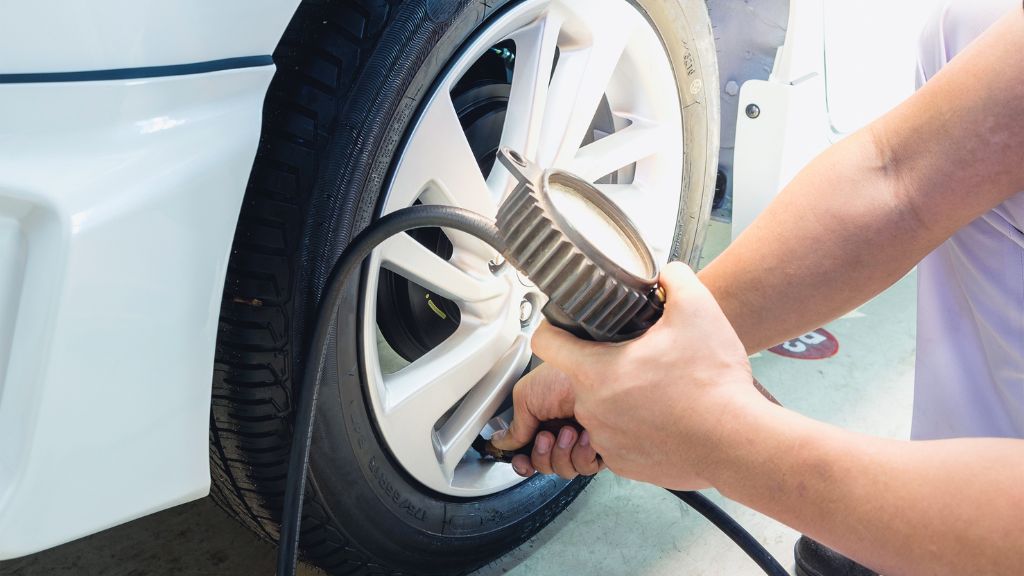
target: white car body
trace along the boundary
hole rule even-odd
[[[274,0],[91,1],[56,0],[52,2],[5,1],[0,7],[0,494],[0,559],[28,554],[204,495],[209,491],[208,436],[212,364],[223,282],[235,225],[259,136],[263,100],[274,69],[270,57],[298,2]],[[194,63],[225,61],[211,65],[222,70],[206,72]]]
[[[790,0],[786,42],[779,49],[769,78],[744,82],[738,94],[733,185],[732,238],[736,238],[807,163],[828,146],[880,116],[910,95],[914,91],[918,36],[927,18],[943,0],[907,0],[895,3],[882,0],[847,2],[840,0]],[[758,116],[750,118],[745,110],[752,105],[758,108]]]
[[[0,560],[29,554],[209,493],[208,434],[214,349],[225,273],[236,222],[259,137],[263,99],[275,69],[270,58],[299,0],[50,1],[5,0],[0,6],[0,542]],[[737,233],[814,153],[865,119],[865,114],[839,117],[833,106],[844,92],[825,77],[825,45],[832,73],[832,55],[862,50],[862,37],[847,34],[836,47],[826,39],[825,10],[859,10],[877,19],[895,9],[879,0],[844,9],[842,0],[792,0],[788,36],[769,79],[746,81],[739,94],[734,193]],[[909,92],[910,84],[902,84],[874,107],[882,109]],[[753,121],[742,114],[747,103],[759,103],[762,115]],[[892,78],[884,75],[871,80],[878,89],[888,88]]]

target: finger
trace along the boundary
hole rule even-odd
[[[721,309],[713,296],[687,265],[679,262],[672,262],[664,268],[659,278],[659,283],[664,287],[666,295],[665,310],[665,316],[671,319],[664,327],[685,323],[692,326],[694,322],[718,321],[718,316],[722,316]]]
[[[542,321],[534,333],[531,343],[533,353],[563,372],[570,375],[578,373],[578,368],[589,360],[600,356],[594,352],[603,345],[597,343],[579,339],[568,332],[555,327],[546,321]]]
[[[580,475],[591,476],[597,474],[601,468],[601,464],[596,451],[590,443],[590,436],[588,431],[584,430],[579,436],[578,441],[572,451],[571,457],[573,467]]]
[[[518,382],[513,390],[513,420],[508,429],[495,432],[491,439],[492,445],[502,450],[515,450],[528,444],[533,438],[540,423],[538,417],[532,413],[527,401],[530,393],[530,389],[537,382],[535,372],[531,372]]]
[[[529,477],[535,474],[536,472],[530,461],[530,457],[524,454],[517,454],[512,459],[511,464],[515,472],[519,475],[525,477]]]
[[[554,473],[565,479],[570,480],[579,475],[573,465],[571,454],[576,443],[578,435],[577,430],[571,426],[563,426],[559,432],[555,446],[552,450],[551,459],[552,466]]]
[[[685,293],[695,290],[703,290],[703,286],[697,278],[697,276],[689,266],[681,262],[674,261],[667,264],[662,270],[659,277],[659,284],[665,289],[666,295],[666,305],[673,301],[677,303],[686,302],[685,297]]]
[[[551,462],[551,452],[555,442],[554,434],[546,431],[542,431],[536,435],[533,450],[531,456],[531,462],[535,470],[542,474],[553,474],[553,469]]]

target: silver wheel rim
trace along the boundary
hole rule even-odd
[[[640,226],[659,261],[667,261],[672,248],[683,176],[683,146],[680,102],[672,67],[658,35],[642,14],[626,0],[527,0],[489,22],[461,52],[427,98],[402,150],[390,185],[383,193],[384,214],[417,202],[457,205],[492,217],[514,179],[498,164],[485,179],[469,146],[450,94],[456,82],[490,47],[509,39],[516,43],[514,74],[500,142],[544,167],[561,167],[595,183],[613,172],[629,183],[598,184]],[[373,254],[366,283],[361,332],[364,371],[374,417],[391,453],[412,477],[434,491],[453,496],[477,497],[501,491],[523,481],[508,465],[481,461],[469,445],[488,424],[530,361],[529,337],[537,324],[543,296],[514,274],[493,275],[490,264],[497,254],[474,238],[445,230],[454,248],[447,261],[407,235],[395,236]],[[382,360],[389,352],[377,329],[377,286],[382,266],[457,304],[462,318],[454,334],[416,360],[392,373],[385,373]],[[614,132],[580,147],[601,103],[608,103],[614,119]],[[558,62],[552,73],[557,46]]]

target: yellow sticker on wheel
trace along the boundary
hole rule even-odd
[[[447,319],[447,316],[444,311],[439,308],[432,300],[429,293],[425,295],[425,297],[429,308],[438,316],[443,320]]]

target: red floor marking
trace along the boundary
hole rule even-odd
[[[778,355],[790,358],[805,360],[815,360],[828,358],[836,355],[839,349],[839,342],[835,336],[823,328],[819,328],[795,339],[787,341],[777,346],[770,348],[769,351]]]

